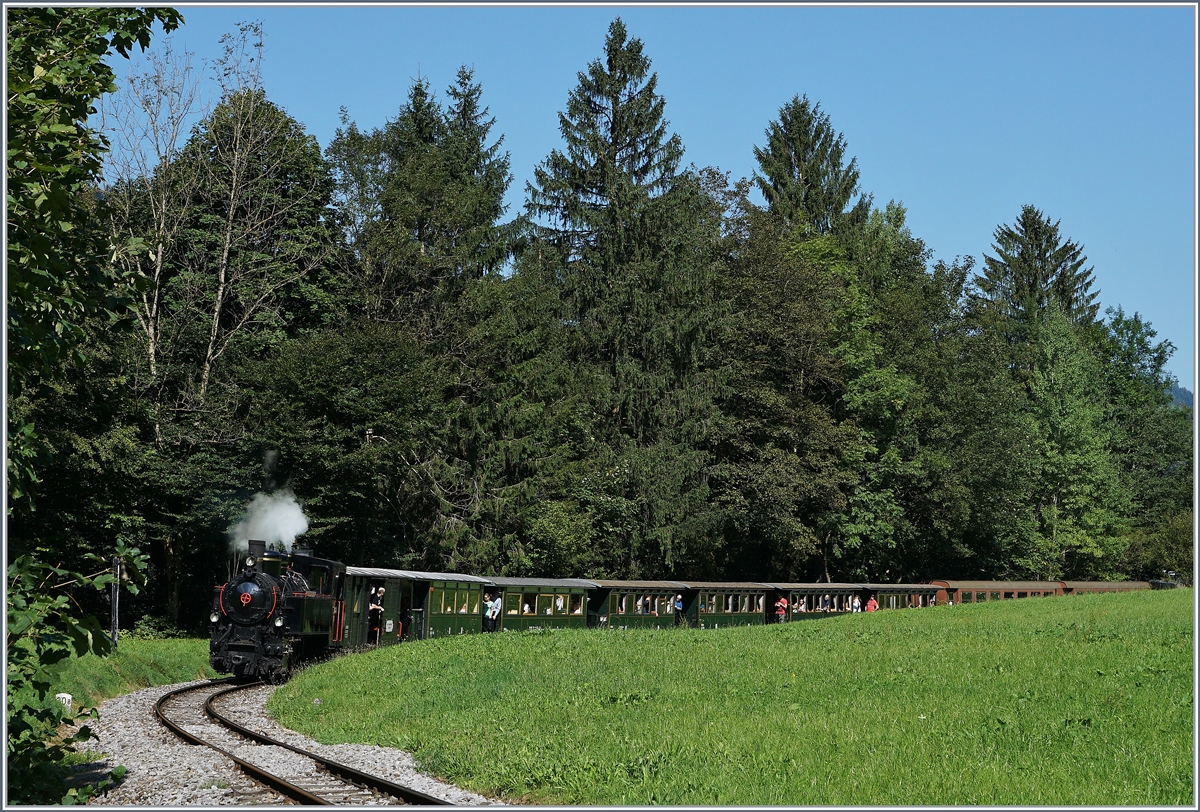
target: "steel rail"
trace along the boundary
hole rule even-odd
[[[187,731],[166,716],[162,709],[168,700],[185,693],[204,687],[193,685],[166,693],[155,703],[155,713],[160,722],[178,736],[191,744],[210,747],[233,761],[242,771],[255,780],[268,786],[299,804],[308,805],[334,805],[332,802],[310,793],[304,789],[276,776],[265,770],[238,757],[218,746],[202,739]],[[213,680],[210,685],[231,682],[232,678]]]
[[[204,708],[206,714],[215,721],[242,736],[266,745],[280,747],[311,759],[319,763],[332,773],[350,781],[402,799],[411,805],[454,805],[449,802],[359,770],[332,760],[312,752],[275,739],[245,727],[218,712],[213,706],[213,702],[221,697],[250,686],[236,685],[215,692],[206,700]]]

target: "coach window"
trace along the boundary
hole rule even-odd
[[[987,598],[987,592],[975,592],[975,602],[986,602]]]
[[[476,615],[480,614],[480,593],[478,589],[472,589],[470,592],[470,613]]]
[[[431,594],[430,607],[430,614],[441,614],[444,594],[444,590],[440,589],[434,589]]]
[[[505,594],[505,615],[518,615],[520,612],[520,607],[521,597],[520,593],[514,593],[510,592]]]
[[[582,614],[582,594],[571,594],[569,598],[570,615],[577,615]]]
[[[1020,599],[1028,597],[1028,593],[1022,591],[1017,593],[1017,598]]]

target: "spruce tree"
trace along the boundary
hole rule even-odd
[[[767,147],[753,147],[761,172],[754,173],[754,180],[766,199],[769,210],[794,228],[808,229],[818,234],[827,234],[864,222],[871,207],[871,196],[862,196],[847,210],[851,199],[858,190],[859,174],[855,158],[844,164],[846,144],[843,134],[835,132],[827,115],[806,97],[796,97],[780,108],[779,121],[772,121],[766,129]]]
[[[550,220],[550,229],[541,235],[568,249],[570,258],[582,260],[605,276],[617,265],[649,253],[647,222],[651,201],[674,186],[683,149],[678,134],[667,135],[668,122],[663,118],[665,100],[656,93],[657,74],[648,74],[650,62],[639,39],[628,39],[625,26],[619,18],[611,24],[605,44],[605,58],[592,61],[585,72],[578,73],[579,84],[570,95],[565,113],[559,113],[560,131],[566,144],[566,154],[555,149],[535,170],[535,182],[527,185],[529,214]]]
[[[428,80],[417,78],[396,118],[369,134],[361,131],[345,116],[328,153],[335,169],[340,217],[354,257],[350,269],[360,307],[373,319],[406,322],[425,334],[426,340],[443,340],[454,304],[469,282],[499,268],[510,253],[511,231],[498,223],[505,211],[503,197],[511,180],[508,154],[499,152],[503,138],[488,144],[494,120],[481,105],[482,89],[465,66],[449,89],[450,107],[444,110],[430,90]]]
[[[1060,221],[1051,222],[1043,213],[1031,205],[1024,205],[1015,225],[1001,225],[994,231],[996,257],[984,255],[984,273],[975,279],[979,290],[976,299],[1017,328],[1016,335],[1025,335],[1031,326],[1045,322],[1050,306],[1057,307],[1069,320],[1079,325],[1087,325],[1096,321],[1098,291],[1090,292],[1094,280],[1092,267],[1083,268],[1087,260],[1081,246],[1071,240],[1062,240],[1059,228]]]
[[[706,365],[716,307],[711,278],[712,248],[719,239],[720,222],[708,175],[677,171],[684,148],[663,117],[665,105],[641,41],[630,37],[619,18],[610,25],[602,58],[588,64],[559,119],[566,151],[555,150],[536,168],[534,182],[527,186],[529,215],[539,221],[535,254],[553,267],[570,356],[579,378],[592,380],[587,436],[594,439],[563,489],[593,519],[598,553],[592,575],[655,576],[699,566],[714,532],[706,502],[706,456],[697,441],[711,413],[714,377]]]

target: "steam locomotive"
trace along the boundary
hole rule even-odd
[[[247,678],[256,677],[272,681],[286,678],[295,663],[320,656],[339,646],[344,602],[335,598],[341,593],[346,567],[339,562],[313,557],[310,550],[298,547],[290,554],[267,550],[265,541],[252,540],[238,574],[215,589],[210,621],[210,663],[217,671]]]
[[[237,575],[215,588],[210,623],[210,665],[219,672],[274,682],[286,679],[296,664],[343,650],[485,631],[545,631],[564,628],[626,629],[683,626],[706,629],[818,618],[853,611],[855,596],[862,607],[873,597],[882,610],[1098,592],[1159,588],[1175,584],[1139,581],[1111,582],[1059,581],[966,581],[940,580],[919,584],[642,581],[492,577],[361,567],[312,556],[309,549],[297,546],[290,554],[267,550],[264,541],[251,541]],[[498,611],[489,617],[485,598],[493,598]]]

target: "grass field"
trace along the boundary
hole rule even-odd
[[[64,661],[59,667],[59,674],[50,698],[53,702],[53,693],[64,692],[71,693],[75,707],[94,707],[104,700],[148,687],[217,676],[208,663],[208,639],[121,639],[117,648],[106,658],[89,655]]]
[[[1193,804],[1193,591],[1177,590],[1040,599],[850,616],[747,629],[481,635],[391,647],[310,667],[274,693],[268,710],[285,725],[327,743],[352,742],[397,746],[413,752],[425,768],[464,787],[509,799],[562,804],[797,805],[951,804],[1088,805]]]

